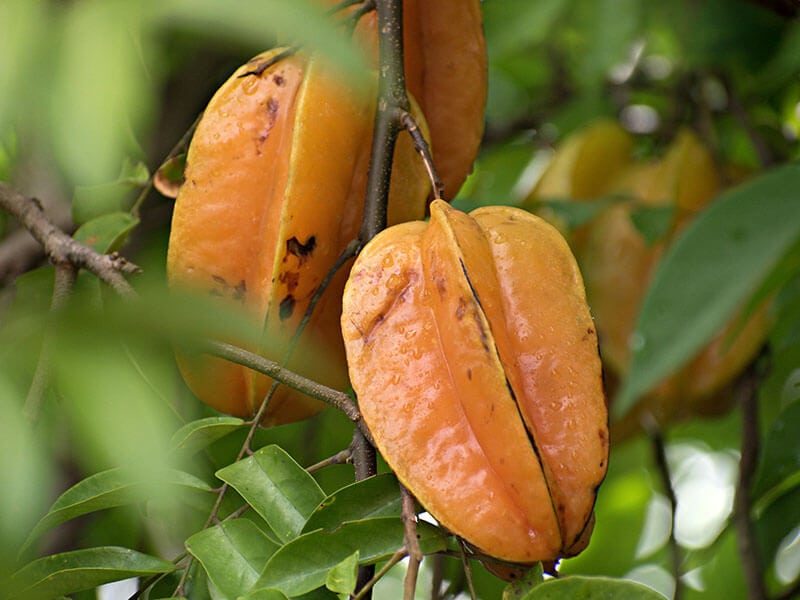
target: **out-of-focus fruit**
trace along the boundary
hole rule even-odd
[[[185,177],[176,202],[169,245],[167,268],[170,285],[192,288],[240,306],[253,318],[253,326],[262,333],[260,346],[250,349],[276,361],[282,362],[291,339],[319,285],[347,244],[357,236],[363,210],[372,133],[376,75],[370,89],[358,89],[317,57],[309,59],[299,54],[281,60],[258,73],[245,75],[279,55],[280,49],[262,54],[238,69],[211,99],[189,147]],[[323,295],[286,367],[330,386],[342,388],[348,383],[339,323],[346,268],[338,274]],[[258,409],[273,380],[236,365],[206,356],[178,354],[178,363],[185,380],[199,398],[220,411],[239,416],[250,416]],[[422,218],[430,187],[424,168],[408,138],[399,140],[395,152],[389,212],[390,223]],[[322,403],[282,386],[271,401],[263,423],[276,424],[302,419],[321,410]]]
[[[511,207],[487,207],[465,214],[434,200],[429,223],[415,221],[386,229],[366,246],[353,267],[344,293],[342,323],[350,376],[363,415],[383,456],[404,484],[441,524],[487,554],[512,562],[527,563],[573,555],[585,547],[591,533],[596,492],[606,472],[608,453],[607,415],[595,332],[575,259],[561,235],[542,219]]]
[[[690,130],[680,130],[661,158],[636,162],[631,155],[632,143],[628,146],[628,159],[622,160],[620,140],[627,136],[619,126],[605,122],[576,133],[559,149],[529,201],[531,207],[539,200],[554,197],[582,200],[614,196],[618,199],[569,237],[585,279],[587,295],[598,329],[602,357],[610,387],[626,376],[629,367],[631,338],[642,301],[661,256],[686,224],[708,205],[722,189],[727,176],[720,173],[709,151]],[[762,306],[743,325],[738,315],[688,364],[658,385],[621,422],[613,424],[614,438],[624,438],[636,432],[645,413],[660,427],[685,416],[719,413],[730,405],[726,387],[752,359],[764,340],[767,330],[767,306]],[[666,226],[662,235],[655,241],[647,240],[631,218],[638,210],[665,209]],[[610,166],[606,171],[589,167],[599,161]],[[577,149],[584,149],[585,153],[579,159]]]

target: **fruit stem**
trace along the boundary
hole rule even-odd
[[[387,211],[392,161],[397,136],[402,127],[401,122],[402,113],[410,111],[409,101],[407,96],[403,64],[402,21],[402,0],[379,0],[377,5],[379,60],[379,79],[378,94],[364,212],[359,239],[365,244],[387,226]]]

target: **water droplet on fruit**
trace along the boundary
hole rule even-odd
[[[242,90],[245,95],[253,95],[258,89],[259,79],[255,77],[245,77],[242,86]]]

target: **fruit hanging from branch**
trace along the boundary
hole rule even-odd
[[[577,554],[589,542],[596,491],[606,473],[608,454],[607,416],[596,337],[576,262],[566,242],[552,226],[522,210],[505,207],[484,207],[467,215],[440,201],[432,202],[430,222],[411,222],[386,229],[366,246],[355,263],[344,292],[342,322],[350,376],[364,418],[382,454],[404,484],[442,525],[487,554],[510,562],[527,563]]]
[[[405,77],[408,90],[418,101],[430,129],[432,150],[438,173],[444,185],[445,199],[451,200],[457,193],[470,171],[478,152],[484,129],[484,115],[488,86],[488,66],[480,0],[403,0],[403,36]],[[356,36],[377,61],[377,18],[374,11],[361,17],[356,28]],[[328,7],[335,7],[341,0],[320,0]]]
[[[262,334],[259,346],[249,349],[280,363],[316,291],[348,243],[357,237],[363,212],[378,74],[373,73],[367,86],[350,80],[318,56],[293,55],[281,57],[282,48],[263,53],[238,69],[213,96],[196,130],[188,152],[185,179],[176,201],[169,244],[167,269],[170,287],[187,287],[242,307]],[[345,266],[324,292],[286,367],[339,390],[348,384],[339,324],[341,295],[348,270]],[[206,356],[179,354],[178,362],[186,382],[201,400],[225,413],[248,417],[256,412],[271,385],[271,379],[234,364]],[[424,166],[408,136],[401,136],[395,149],[389,207],[390,224],[423,217],[430,186]],[[278,424],[299,420],[320,411],[324,404],[282,385],[270,403],[263,423]],[[416,111],[416,118],[427,135],[424,118]]]

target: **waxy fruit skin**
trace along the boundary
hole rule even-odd
[[[404,69],[408,90],[418,101],[430,129],[432,152],[438,173],[444,185],[444,198],[450,200],[456,195],[470,171],[479,149],[484,129],[484,113],[488,90],[488,63],[480,0],[403,0]],[[377,16],[374,11],[361,17],[356,30],[357,37],[377,61]],[[321,0],[328,8],[339,4],[339,0]]]
[[[597,326],[609,388],[627,375],[631,355],[630,342],[641,305],[652,277],[664,252],[687,224],[711,202],[735,172],[721,174],[710,152],[691,130],[680,130],[661,157],[645,161],[633,159],[633,138],[615,121],[599,121],[571,135],[557,151],[525,206],[534,209],[535,201],[553,198],[589,202],[615,195],[622,198],[603,209],[590,221],[567,234],[583,272],[587,295]],[[764,303],[743,325],[738,314],[687,364],[658,385],[627,415],[612,427],[613,438],[618,441],[638,432],[645,412],[660,427],[687,416],[717,414],[730,406],[729,384],[752,360],[763,343],[769,328],[768,303]],[[630,218],[636,211],[662,207],[674,210],[666,233],[659,239],[648,242]],[[552,215],[541,212],[548,219]]]
[[[606,473],[608,453],[607,416],[595,330],[586,303],[581,277],[567,243],[550,224],[521,210],[507,207],[486,207],[465,215],[437,199],[431,205],[431,222],[411,222],[384,230],[365,247],[354,265],[344,293],[342,323],[350,377],[362,414],[383,456],[407,488],[441,524],[490,556],[524,564],[571,555],[583,549],[590,534],[596,491]]]
[[[347,244],[357,236],[363,210],[372,133],[376,75],[370,89],[359,89],[319,59],[296,55],[282,59],[259,74],[247,74],[280,52],[281,48],[260,55],[237,70],[212,98],[195,133],[188,152],[185,179],[176,201],[169,244],[167,267],[169,286],[190,288],[242,307],[262,334],[260,346],[249,349],[279,363],[284,359],[289,343],[316,290]],[[348,384],[339,324],[341,297],[348,265],[344,266],[323,295],[286,367],[340,390]],[[179,367],[190,388],[204,402],[225,413],[245,417],[255,414],[273,380],[237,365],[206,356],[178,354]],[[422,217],[430,187],[422,164],[408,136],[400,136],[395,153],[388,220],[394,223]],[[282,385],[270,403],[263,424],[278,424],[298,420],[318,412],[325,405]]]

